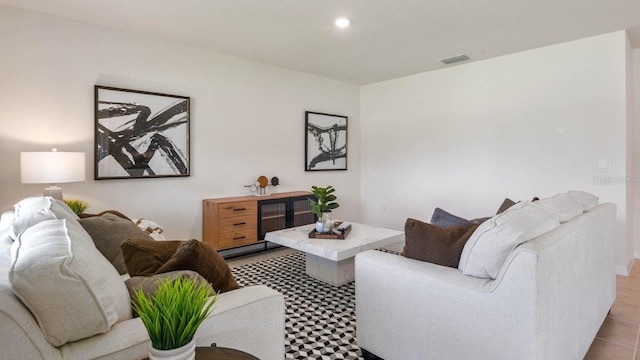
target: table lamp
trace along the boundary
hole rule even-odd
[[[21,152],[21,183],[50,183],[49,187],[45,188],[44,192],[44,196],[50,196],[57,199],[62,200],[62,189],[54,184],[61,183],[85,181],[85,153],[81,152],[58,152],[55,148],[50,152]]]

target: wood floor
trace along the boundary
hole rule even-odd
[[[640,332],[640,260],[636,260],[630,276],[617,276],[617,297],[610,314],[604,322],[585,359],[590,360],[640,360],[639,340]]]
[[[640,260],[636,260],[630,276],[617,276],[617,297],[610,314],[606,319],[584,360],[640,360],[640,345],[639,341],[640,333]],[[293,252],[294,250],[284,248],[254,256],[232,259],[228,260],[229,266],[234,267],[271,258]]]

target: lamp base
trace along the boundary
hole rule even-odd
[[[52,185],[44,189],[44,196],[49,196],[51,197],[62,201],[63,200],[62,195],[62,191],[61,187],[56,186]]]

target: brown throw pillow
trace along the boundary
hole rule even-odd
[[[141,289],[148,296],[154,296],[161,281],[168,279],[172,281],[179,277],[195,279],[199,284],[205,284],[210,285],[204,277],[193,271],[185,270],[183,271],[176,271],[154,275],[149,277],[141,276],[132,277],[126,280],[125,283],[129,292],[131,300],[135,303],[136,299],[135,293],[137,289]],[[211,287],[211,289],[211,296],[216,294]]]
[[[195,271],[201,275],[210,282],[215,291],[220,291],[221,293],[239,288],[239,287],[233,276],[227,263],[210,245],[194,239],[194,240],[185,241],[181,243],[172,258],[156,271],[156,274],[179,270],[190,270]]]
[[[99,216],[78,219],[78,221],[84,229],[91,237],[96,247],[102,254],[117,270],[121,275],[127,272],[124,259],[121,250],[121,243],[128,239],[135,238],[153,240],[151,237],[139,228],[131,221],[109,212]]]
[[[184,241],[158,241],[146,239],[130,239],[124,241],[121,245],[122,252],[125,264],[128,272],[131,277],[140,276],[150,276],[155,274],[158,269],[171,259],[178,247]]]
[[[512,206],[516,204],[517,203],[508,198],[505,198],[505,199],[499,208],[496,214],[497,215],[502,213],[508,209]]]
[[[440,265],[457,268],[460,260],[461,254],[465,244],[480,224],[453,227],[446,229],[410,218],[405,222],[405,246],[402,255],[408,258],[424,261]]]

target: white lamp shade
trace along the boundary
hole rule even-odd
[[[50,152],[21,152],[21,183],[47,183],[51,184],[81,181],[85,181],[85,153],[81,152],[59,152],[54,151]]]

